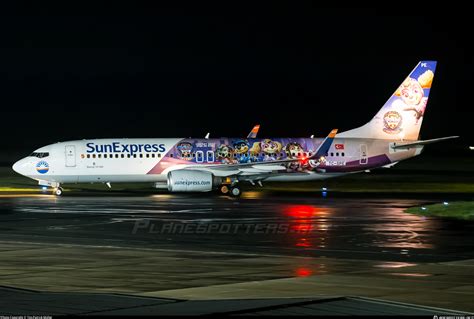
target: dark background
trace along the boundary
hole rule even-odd
[[[204,136],[209,130],[212,136],[245,136],[255,123],[262,124],[259,136],[324,136],[335,126],[341,131],[361,125],[371,119],[419,60],[438,60],[438,66],[422,130],[422,139],[461,134],[462,139],[438,149],[455,145],[464,150],[471,142],[474,117],[471,96],[473,89],[473,66],[471,17],[459,8],[413,6],[400,4],[391,9],[373,8],[319,8],[310,2],[267,2],[240,4],[228,1],[226,5],[199,6],[181,3],[171,6],[130,2],[128,6],[111,3],[87,7],[16,7],[3,10],[0,22],[1,148],[3,157],[22,156],[45,144],[72,139],[112,137],[175,137]]]

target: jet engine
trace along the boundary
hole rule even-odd
[[[200,171],[184,170],[175,170],[169,172],[167,178],[168,191],[173,192],[207,192],[212,190],[216,186],[220,184],[218,180],[214,177],[212,173],[204,172]]]

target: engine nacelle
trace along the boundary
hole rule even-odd
[[[207,192],[212,190],[214,185],[214,177],[212,173],[198,171],[184,170],[169,171],[167,178],[168,190],[171,192]]]

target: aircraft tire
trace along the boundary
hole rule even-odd
[[[219,189],[222,194],[228,194],[229,192],[230,191],[228,186],[226,185],[222,185]]]
[[[54,189],[54,194],[57,196],[61,196],[63,193],[63,189],[60,187]]]
[[[241,195],[241,191],[240,188],[235,186],[236,187],[232,187],[230,191],[231,195],[234,197],[239,197]]]

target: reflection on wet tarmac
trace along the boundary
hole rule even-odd
[[[405,277],[426,277],[433,276],[433,274],[417,273],[386,273],[389,275]]]
[[[399,268],[415,266],[416,264],[404,262],[380,262],[382,263],[375,264],[374,267],[381,268]]]
[[[13,197],[0,199],[0,220],[3,230],[0,234],[0,239],[32,240],[53,242],[90,244],[105,243],[120,246],[167,249],[183,249],[218,252],[258,253],[314,257],[321,256],[410,262],[408,261],[462,259],[474,256],[474,225],[412,215],[403,212],[404,208],[427,202],[427,200],[397,199],[376,199],[264,196],[259,192],[247,192],[243,198],[238,199],[221,196],[213,196],[161,194],[144,197],[50,197]]]

